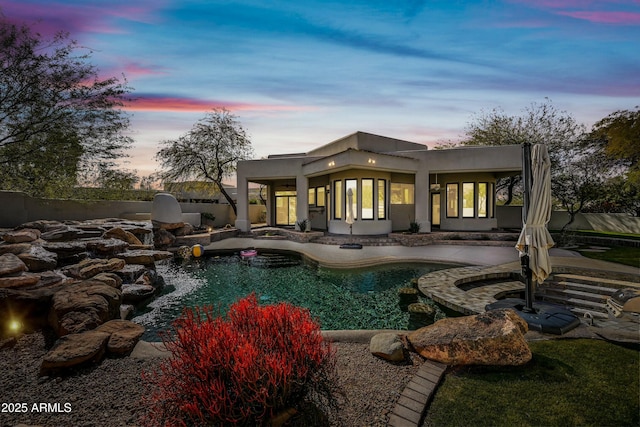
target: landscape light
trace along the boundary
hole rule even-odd
[[[10,319],[9,322],[9,331],[15,333],[19,333],[22,328],[22,324],[19,320],[15,319]]]

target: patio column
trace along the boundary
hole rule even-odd
[[[431,224],[429,220],[430,200],[430,195],[429,170],[425,167],[420,167],[416,173],[415,178],[415,220],[420,226],[420,232],[431,232]]]
[[[247,180],[242,167],[239,163],[237,173],[237,199],[236,203],[237,211],[237,215],[235,223],[236,228],[244,232],[249,232],[251,228],[251,224],[249,216],[248,184],[248,180]]]
[[[308,205],[308,190],[309,186],[307,177],[301,174],[296,177],[296,221],[304,220],[305,219],[309,220],[308,215],[309,208]]]

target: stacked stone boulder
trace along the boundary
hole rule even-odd
[[[0,234],[0,320],[4,329],[12,320],[19,320],[27,331],[49,327],[59,338],[44,359],[41,368],[41,374],[45,375],[83,363],[100,361],[105,355],[120,356],[129,354],[144,331],[143,327],[122,318],[121,312],[131,313],[132,309],[122,310],[123,302],[143,303],[157,293],[164,283],[155,270],[155,262],[172,257],[171,252],[155,250],[141,242],[151,240],[152,229],[148,222],[134,222],[116,219],[106,219],[88,222],[34,221]],[[144,298],[127,298],[127,286],[145,286]],[[3,329],[0,336],[7,335]]]

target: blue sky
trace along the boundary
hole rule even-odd
[[[233,111],[249,133],[257,158],[270,154],[306,151],[359,130],[426,144],[459,140],[475,114],[501,107],[507,114],[520,115],[524,108],[547,99],[588,127],[615,110],[633,108],[640,103],[640,0],[381,1],[229,1],[157,0],[75,1],[4,0],[0,8],[8,19],[32,23],[43,35],[66,29],[77,42],[94,50],[92,60],[104,77],[125,75],[137,100],[128,107],[132,115],[132,136],[136,142],[127,166],[145,176],[157,169],[153,158],[161,140],[174,138],[188,131],[210,108],[224,106]]]

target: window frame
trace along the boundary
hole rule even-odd
[[[459,218],[459,183],[446,183],[446,218]],[[455,205],[451,205],[455,210],[455,215],[450,215],[450,188],[453,189],[455,188]]]

